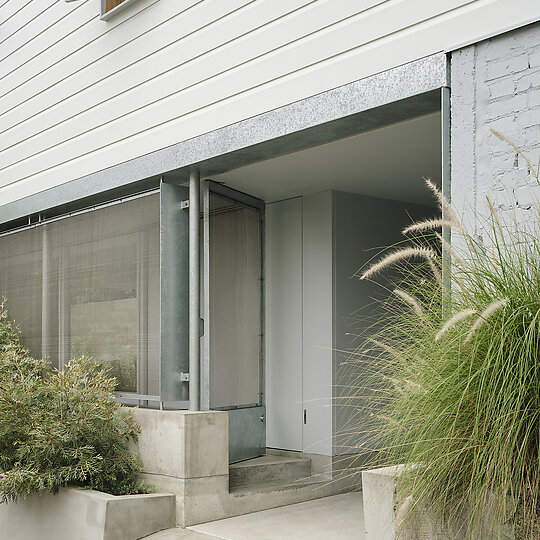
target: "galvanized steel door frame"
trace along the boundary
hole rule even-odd
[[[238,461],[264,453],[266,444],[265,399],[265,271],[264,257],[265,249],[264,217],[265,205],[263,201],[251,196],[210,180],[201,183],[202,210],[203,227],[202,232],[202,255],[203,259],[202,284],[203,293],[202,308],[204,323],[204,331],[201,342],[201,410],[210,410],[211,406],[210,385],[211,369],[210,346],[210,331],[211,325],[209,293],[210,289],[210,197],[212,193],[240,204],[257,210],[259,214],[260,254],[260,297],[261,301],[260,316],[259,386],[259,399],[258,403],[237,406],[214,408],[229,412],[229,436],[230,462]],[[257,427],[262,424],[262,428],[257,435]],[[247,434],[243,438],[240,433]],[[249,434],[255,435],[250,438]]]

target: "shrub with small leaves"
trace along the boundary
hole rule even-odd
[[[72,485],[100,490],[113,494],[135,493],[142,490],[136,479],[140,466],[139,457],[128,451],[128,442],[137,440],[139,428],[130,412],[112,399],[116,380],[87,357],[71,362],[63,372],[53,369],[46,360],[32,358],[20,342],[18,330],[8,320],[4,301],[0,306],[0,502],[13,501],[35,492],[46,491],[56,492],[61,486]]]

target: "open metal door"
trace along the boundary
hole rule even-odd
[[[263,268],[264,202],[211,181],[202,183],[202,213],[203,219],[202,250],[202,311],[204,322],[201,362],[201,409],[206,410],[225,410],[229,412],[229,459],[231,463],[263,455],[266,447],[266,430],[264,397]]]

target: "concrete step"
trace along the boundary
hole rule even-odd
[[[144,540],[216,540],[224,538],[213,535],[209,535],[199,532],[187,529],[179,528],[170,528],[148,536],[144,537]]]
[[[311,474],[311,462],[309,458],[290,457],[267,454],[267,455],[237,463],[231,465],[229,469],[229,484],[231,490],[244,486],[264,486],[277,483],[277,484],[290,483],[299,480],[310,478]]]
[[[296,490],[302,490],[305,488],[309,488],[315,492],[316,490],[325,488],[331,484],[331,481],[322,478],[318,475],[294,480],[282,481],[275,481],[252,485],[244,485],[236,486],[230,489],[230,494],[243,496],[245,495],[263,493],[275,493]],[[319,495],[322,496],[327,496],[326,493]]]

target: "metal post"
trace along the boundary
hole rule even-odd
[[[71,358],[70,322],[71,319],[70,284],[68,273],[69,247],[63,246],[58,251],[59,255],[58,266],[58,303],[59,307],[58,320],[58,332],[59,336],[58,343],[58,366],[61,371],[65,369]]]
[[[147,231],[142,231],[138,233],[137,242],[137,286],[138,320],[137,353],[137,394],[148,394],[148,293],[148,244]]]
[[[451,172],[450,149],[450,138],[451,134],[450,125],[451,120],[450,101],[450,88],[444,86],[441,90],[442,140],[442,195],[451,203]],[[445,225],[442,230],[442,235],[445,242],[442,247],[442,254],[443,304],[443,316],[448,317],[450,313],[451,287],[451,254],[448,248],[451,242],[451,228]],[[443,220],[448,218],[443,207],[442,216]]]
[[[42,239],[42,306],[41,351],[41,357],[51,359],[51,336],[52,322],[50,317],[51,311],[51,272],[52,268],[50,243],[48,225],[44,225],[41,229]]]
[[[202,295],[203,299],[202,304],[202,315],[204,322],[202,341],[200,377],[200,405],[202,411],[210,410],[210,326],[212,322],[210,319],[210,300],[209,296],[210,286],[210,252],[209,248],[210,244],[210,196],[209,181],[207,180],[201,184],[201,200],[203,214],[202,247]]]
[[[200,173],[198,168],[192,167],[190,171],[189,200],[189,405],[191,411],[200,411],[200,388],[199,384],[200,366]]]

